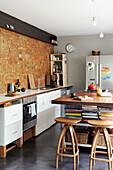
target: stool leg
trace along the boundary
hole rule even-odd
[[[91,151],[90,158],[89,170],[92,170],[92,159],[94,152],[94,150],[96,146],[97,141],[100,131],[100,129],[98,128],[96,133],[95,134],[95,135],[93,139]]]
[[[56,168],[58,168],[58,161],[59,155],[58,155],[60,150],[60,146],[61,144],[62,138],[64,135],[66,131],[66,126],[65,124],[60,134],[57,146],[56,159]]]
[[[109,135],[106,129],[107,128],[103,128],[105,141],[106,143],[108,156],[108,161],[109,159],[108,165],[108,169],[111,170],[111,166],[110,153],[110,149],[109,136],[107,135]]]
[[[77,163],[79,163],[79,152],[78,141],[75,130],[74,129],[72,125],[72,128],[75,140],[76,148],[78,153],[77,156]]]
[[[69,129],[71,137],[72,144],[73,154],[73,162],[74,170],[76,170],[76,165],[75,162],[76,164],[75,155],[75,145],[73,133],[73,129],[71,128],[73,128],[72,125],[69,125]]]
[[[64,147],[64,144],[65,132],[62,138],[61,147],[62,149]],[[61,153],[65,152],[64,151],[64,149],[61,150]],[[61,162],[63,160],[63,156],[61,156]],[[66,130],[68,126],[66,124],[65,126]]]
[[[94,146],[93,157],[95,158],[96,147],[99,134],[98,135],[97,137],[96,135],[95,147]],[[95,160],[93,160],[93,166],[95,166]]]
[[[112,159],[111,164],[111,168],[113,168],[113,164],[112,153],[112,148],[111,139],[108,132],[107,130],[108,136],[110,147],[110,158]]]

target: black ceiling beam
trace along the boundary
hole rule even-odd
[[[0,11],[0,27],[2,27],[9,30],[25,35],[36,39],[50,44],[57,45],[57,36],[51,34],[38,28],[23,21],[3,12],[4,11]]]

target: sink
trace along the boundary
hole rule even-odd
[[[40,87],[40,90],[46,90],[55,88],[57,87]]]

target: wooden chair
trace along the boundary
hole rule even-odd
[[[79,153],[78,142],[76,134],[72,125],[73,124],[75,124],[81,121],[81,119],[68,118],[64,117],[57,117],[59,118],[55,118],[55,121],[58,123],[64,124],[64,127],[63,127],[59,137],[57,148],[56,157],[56,168],[58,168],[58,159],[60,155],[61,157],[61,162],[63,158],[63,156],[69,157],[73,157],[74,161],[73,159],[74,170],[76,169],[76,163],[75,165],[76,159],[75,161],[77,155],[77,163],[79,163]],[[68,130],[69,128],[69,132],[71,137],[72,147],[66,147],[66,145],[64,145],[64,141],[67,128]],[[63,153],[68,149],[72,149],[73,154],[69,154]],[[76,145],[76,153],[75,150],[75,143]]]
[[[92,159],[93,161],[93,166],[95,166],[95,160],[98,161],[103,161],[108,162],[108,169],[111,170],[112,166],[112,149],[111,140],[109,136],[108,132],[106,128],[113,125],[113,122],[112,121],[98,120],[89,120],[88,123],[93,126],[97,127],[97,129],[95,135],[93,139],[91,151],[90,158],[89,170],[92,170]],[[103,133],[107,149],[107,152],[103,151],[96,151],[97,140],[100,133],[100,130],[104,132]],[[102,154],[106,154],[108,155],[108,159],[106,159],[96,158],[95,155],[97,153]]]

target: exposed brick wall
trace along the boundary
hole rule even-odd
[[[39,75],[43,75],[44,79],[41,79],[40,84],[41,82],[41,86],[45,86],[45,75],[50,73],[50,66],[49,55],[54,52],[54,46],[26,36],[17,33],[1,28],[0,29],[0,93],[8,92],[7,91],[7,87],[6,89],[8,83],[15,83],[17,79],[19,79],[22,87],[28,88],[28,84],[27,75],[29,74],[33,74],[34,76],[36,86],[38,86],[38,81],[37,83],[38,77]]]

